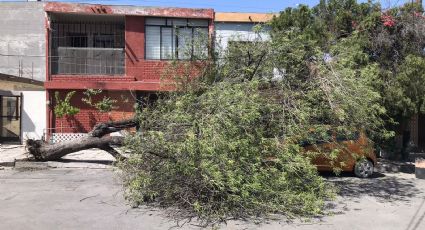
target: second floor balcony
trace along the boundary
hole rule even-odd
[[[125,27],[124,18],[107,16],[101,17],[94,17],[74,15],[53,15],[54,19],[52,23],[52,31],[50,37],[50,51],[49,55],[50,67],[50,71],[52,75],[124,75],[125,71],[125,50],[124,31]]]

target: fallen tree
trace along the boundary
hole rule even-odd
[[[111,146],[121,146],[124,141],[124,137],[120,136],[107,136],[108,134],[130,128],[135,127],[139,124],[136,119],[114,121],[97,124],[89,134],[87,137],[80,138],[75,140],[50,144],[43,141],[30,139],[26,141],[26,146],[30,154],[37,160],[41,161],[56,160],[68,154],[86,149],[95,148],[101,149],[107,152],[117,159],[121,159],[126,158]]]

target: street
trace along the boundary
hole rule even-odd
[[[167,211],[147,207],[133,208],[123,199],[123,190],[117,173],[110,169],[61,169],[29,171],[19,171],[11,169],[0,170],[0,229],[167,229],[178,226],[174,220],[167,217]],[[397,174],[379,174],[370,179],[359,179],[346,174],[341,177],[329,175],[324,175],[328,180],[340,187],[340,194],[336,201],[327,204],[327,211],[331,214],[324,217],[307,220],[296,220],[290,221],[278,220],[268,221],[259,225],[240,221],[230,221],[220,227],[224,229],[371,229],[391,229],[414,230],[425,229],[425,180],[415,179],[413,174],[395,173]],[[200,229],[195,220],[183,225],[182,229]]]

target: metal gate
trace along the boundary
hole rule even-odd
[[[0,142],[19,142],[21,139],[21,105],[22,103],[21,96],[0,96]]]

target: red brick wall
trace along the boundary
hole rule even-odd
[[[129,118],[134,115],[134,105],[136,101],[133,95],[128,91],[105,91],[100,94],[93,97],[93,101],[96,102],[100,100],[105,96],[118,101],[114,104],[118,107],[109,113],[101,113],[95,108],[88,105],[80,100],[84,97],[83,90],[79,90],[74,95],[71,100],[72,105],[80,109],[79,113],[71,117],[65,118],[53,118],[53,123],[55,127],[55,132],[89,132],[95,124],[102,122],[113,120],[119,120]],[[59,91],[62,99],[63,99],[68,91],[63,90]],[[55,92],[51,92],[53,96]]]
[[[143,80],[154,81],[159,81],[161,77],[163,70],[167,64],[167,61],[145,60],[144,44],[145,46],[145,17],[137,16],[126,16],[125,35],[126,45],[125,43],[126,66],[126,75],[134,77],[139,81]]]
[[[144,47],[145,43],[145,28],[144,24],[145,18],[140,16],[126,16],[126,27],[125,36],[126,44],[125,48],[126,62],[126,75],[136,78],[137,81],[141,81],[158,82],[164,79],[169,72],[167,74],[167,68],[170,64],[170,61],[152,60],[146,60]],[[202,67],[198,67],[201,62],[197,62],[198,66],[193,66],[192,71],[193,76],[196,76]],[[213,27],[214,29],[212,22],[210,25],[210,33],[212,33]],[[183,64],[188,61],[182,61]]]
[[[119,82],[134,81],[135,79],[131,77],[122,76],[114,75],[116,76],[104,75],[53,75],[51,78],[52,81],[117,81]]]

